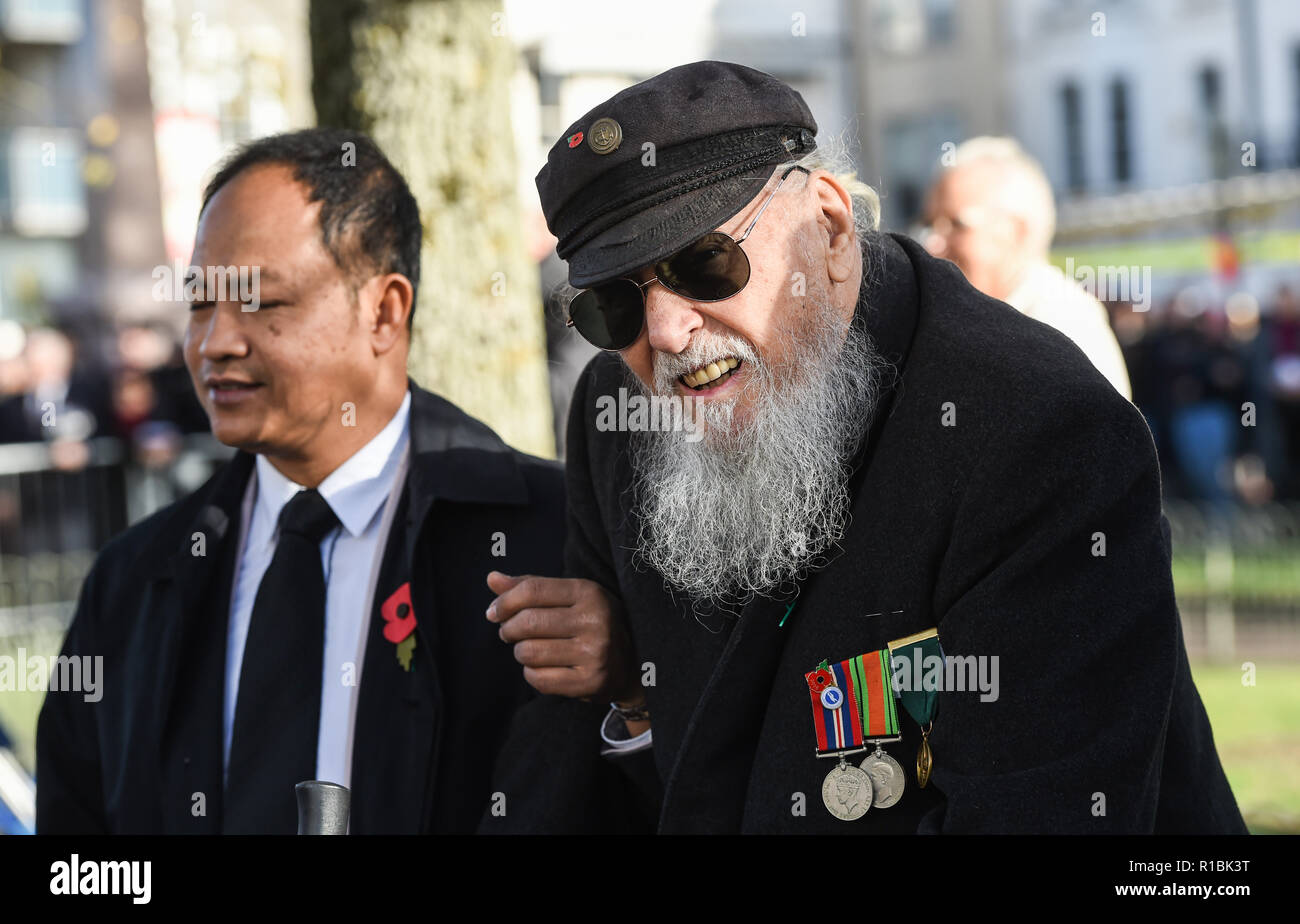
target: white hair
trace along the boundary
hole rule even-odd
[[[991,166],[999,171],[1000,181],[992,193],[1001,208],[1025,221],[1030,233],[1030,247],[1045,255],[1055,234],[1056,212],[1052,188],[1039,162],[1026,152],[1016,140],[1010,137],[978,136],[962,142],[954,152],[947,169],[956,169],[972,165]]]
[[[846,141],[842,136],[819,137],[817,148],[795,163],[811,171],[824,170],[833,175],[849,194],[851,199],[855,229],[860,244],[865,241],[869,233],[878,229],[881,215],[880,198],[875,189],[857,177],[855,164]]]

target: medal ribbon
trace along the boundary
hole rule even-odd
[[[938,689],[925,689],[923,667],[931,656],[937,657],[941,665],[943,661],[943,652],[936,628],[889,643],[888,655],[893,659],[906,660],[913,680],[912,684],[901,684],[897,694],[903,706],[920,727],[924,728],[936,717],[938,702]],[[939,686],[943,683],[941,674]]]
[[[888,649],[881,649],[830,665],[824,660],[817,669],[804,675],[809,687],[818,754],[833,754],[843,751],[861,749],[870,739],[897,736],[899,727],[893,692]],[[822,692],[829,687],[837,687],[841,695],[839,708],[827,708],[822,701]]]

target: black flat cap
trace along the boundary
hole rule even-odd
[[[676,67],[620,92],[573,123],[551,149],[536,181],[547,224],[558,239],[557,254],[568,262],[570,284],[582,288],[615,278],[664,258],[725,222],[761,191],[777,164],[795,160],[815,148],[816,121],[799,93],[771,75],[734,63],[704,61]]]

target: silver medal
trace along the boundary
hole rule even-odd
[[[866,813],[871,806],[874,796],[871,778],[861,769],[849,764],[841,757],[839,764],[827,774],[822,787],[823,801],[828,811],[838,819],[846,821],[856,820]]]
[[[876,751],[864,760],[861,765],[861,770],[867,775],[871,782],[873,793],[872,806],[879,808],[889,808],[896,804],[902,796],[905,784],[904,772],[896,760],[877,745]]]

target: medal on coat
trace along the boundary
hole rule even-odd
[[[860,818],[870,807],[887,808],[897,803],[902,794],[904,777],[900,767],[879,745],[884,742],[900,740],[899,730],[887,650],[880,649],[832,665],[825,661],[805,676],[810,691],[818,757],[838,757],[839,763],[825,778],[822,789],[823,801],[831,815],[846,821]],[[871,743],[875,745],[874,753],[859,767],[848,765],[845,755],[866,750]]]
[[[933,768],[933,756],[928,739],[938,707],[938,690],[941,684],[928,684],[923,681],[923,664],[932,663],[943,664],[943,653],[936,627],[887,643],[892,665],[911,662],[910,675],[914,682],[898,685],[900,702],[922,730],[922,739],[916,762],[918,785],[924,789],[929,781]]]
[[[826,777],[822,786],[823,802],[830,813],[841,820],[848,821],[856,820],[866,813],[873,804],[873,791],[871,778],[862,770],[850,764],[842,756],[837,766]]]
[[[905,785],[905,774],[901,766],[896,760],[877,745],[875,752],[866,758],[861,765],[861,769],[871,779],[873,794],[873,806],[879,808],[889,808],[896,804],[902,796]]]

